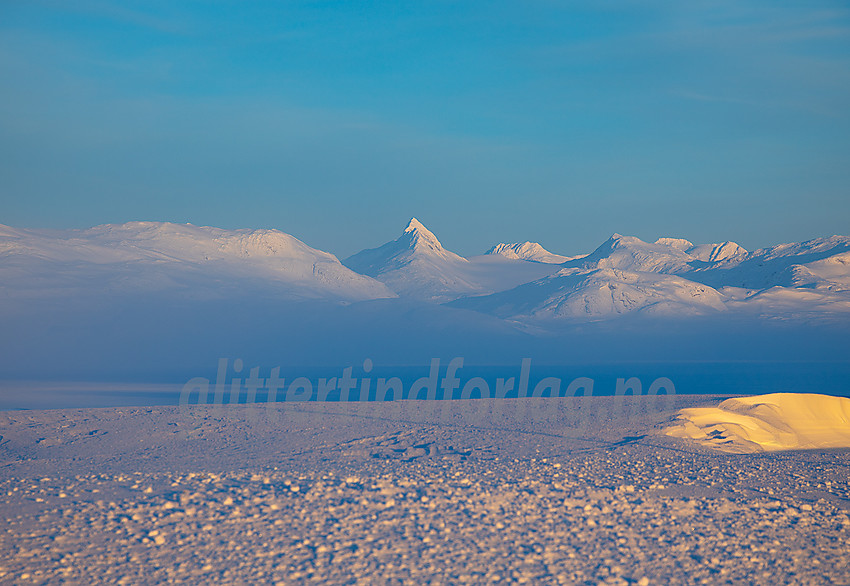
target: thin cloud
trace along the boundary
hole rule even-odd
[[[53,10],[89,16],[133,25],[138,27],[175,35],[188,35],[191,31],[186,21],[175,14],[168,18],[148,13],[110,2],[91,0],[83,0],[72,2],[65,2],[58,0],[39,0],[33,4],[39,4]],[[169,5],[167,3],[157,7]]]
[[[736,104],[754,107],[762,106],[763,103],[755,101],[732,97],[719,96],[688,90],[674,90],[669,93],[674,96],[690,100],[705,102],[710,102]]]

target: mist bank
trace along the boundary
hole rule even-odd
[[[183,300],[146,294],[138,296],[33,300],[15,307],[7,303],[0,314],[0,379],[174,381],[213,372],[219,358],[241,358],[246,364],[288,368],[357,366],[368,358],[381,367],[406,366],[427,368],[432,358],[464,357],[467,366],[517,366],[524,357],[540,365],[579,365],[641,363],[847,363],[846,348],[850,346],[850,326],[761,320],[722,316],[664,319],[630,316],[618,320],[536,329],[476,312],[402,299],[385,299],[346,304],[320,301],[280,302],[274,299]]]

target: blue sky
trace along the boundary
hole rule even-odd
[[[229,227],[276,227],[342,257],[396,237],[411,215],[420,218],[454,251],[476,255],[498,241],[536,240],[560,254],[587,252],[615,231],[651,240],[665,234],[703,242],[733,239],[748,248],[850,231],[850,9],[845,2],[644,2],[634,1],[418,2],[42,2],[7,0],[0,9],[0,223],[24,227],[80,227],[133,220],[162,220]]]

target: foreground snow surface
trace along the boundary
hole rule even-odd
[[[825,584],[850,582],[850,533],[848,475],[850,452],[838,450],[728,455],[695,448],[660,433],[679,409],[719,403],[722,397],[590,398],[355,404],[283,404],[268,409],[239,407],[131,408],[5,412],[1,414],[0,582],[9,583],[326,583],[363,584],[386,583],[739,584]]]
[[[831,448],[850,448],[850,399],[816,394],[792,393],[774,393],[765,395],[728,399],[716,407],[692,408],[680,410],[676,423],[664,432],[671,436],[691,439],[725,452],[744,453],[787,450]]]

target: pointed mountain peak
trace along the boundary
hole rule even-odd
[[[417,231],[419,230],[424,231],[430,233],[424,225],[414,217],[412,217],[404,231],[407,232]]]
[[[444,250],[437,237],[415,218],[411,219],[404,231],[402,238],[407,240],[410,248],[418,249],[424,246],[432,250],[439,251]]]
[[[435,235],[416,219],[412,218],[402,234],[396,239],[376,248],[363,250],[345,260],[343,264],[364,275],[372,276],[385,283],[394,291],[414,297],[445,300],[480,290],[477,286],[467,282],[463,267],[470,261],[442,247]]]

